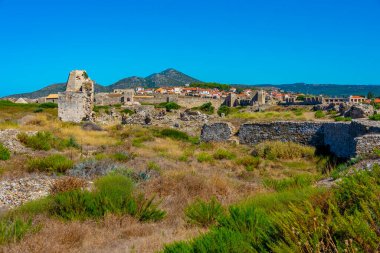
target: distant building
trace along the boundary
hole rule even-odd
[[[45,99],[45,102],[58,103],[58,96],[59,98],[58,94],[52,94],[48,95]]]
[[[19,98],[14,102],[17,104],[28,104],[28,102],[23,98]]]

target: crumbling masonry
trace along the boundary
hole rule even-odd
[[[65,122],[73,122],[78,123],[84,121],[93,121],[94,91],[94,83],[87,75],[86,71],[80,70],[75,70],[71,71],[67,82],[66,91],[59,93],[58,104],[58,115],[59,119]]]

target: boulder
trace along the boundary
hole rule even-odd
[[[344,116],[346,117],[350,117],[354,119],[362,118],[366,118],[369,116],[374,114],[374,110],[373,106],[364,104],[353,104],[349,110],[345,111]]]
[[[229,123],[215,123],[211,124],[206,124],[202,127],[201,134],[201,141],[208,142],[222,142],[227,141],[233,136],[234,130],[233,126]]]

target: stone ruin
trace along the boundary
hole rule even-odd
[[[59,93],[58,104],[58,115],[59,119],[65,122],[73,122],[78,123],[84,121],[93,121],[94,94],[94,81],[92,81],[84,70],[75,70],[70,72],[66,87],[66,91]]]
[[[326,148],[337,157],[346,159],[358,156],[364,157],[373,155],[375,149],[380,149],[380,123],[375,121],[365,120],[355,120],[351,122],[298,122],[288,121],[266,122],[246,123],[240,126],[237,135],[240,144],[253,145],[266,141],[294,142],[314,146],[318,148]],[[221,123],[205,124],[202,129],[201,136],[201,140],[207,142],[224,142],[229,141],[233,138],[235,133],[228,123],[222,122]]]

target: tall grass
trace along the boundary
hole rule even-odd
[[[380,204],[379,200],[380,192],[380,166],[375,166],[372,171],[362,171],[343,179],[335,189],[323,190],[310,187],[302,187],[303,183],[294,188],[285,186],[286,191],[258,196],[230,208],[229,214],[218,219],[218,226],[213,228],[210,232],[188,242],[177,243],[165,247],[164,252],[274,252],[278,253],[287,252],[378,252],[380,248]]]
[[[0,220],[0,244],[3,244],[11,242],[16,242],[20,240],[26,234],[34,229],[32,224],[32,220],[23,221],[25,220],[18,218],[14,219],[12,219],[6,220],[7,219]]]
[[[53,148],[60,150],[67,148],[73,147],[74,148],[79,148],[79,145],[74,137],[70,137],[67,139],[63,139],[55,137],[51,132],[47,132],[43,131],[42,132],[38,132],[34,135],[30,135],[30,136],[25,133],[21,133],[17,136],[20,142],[21,142],[26,146],[35,150],[43,150],[47,151]]]
[[[95,183],[96,190],[92,192],[78,190],[60,193],[55,196],[50,211],[51,214],[67,220],[82,220],[90,218],[100,218],[109,213],[124,214],[128,214],[135,217],[141,221],[156,221],[165,217],[166,213],[158,208],[158,203],[154,202],[154,198],[147,199],[142,195],[134,196],[134,189],[133,182],[127,177],[121,175],[113,174],[98,179]]]
[[[270,141],[266,141],[255,146],[253,153],[256,156],[272,160],[275,159],[286,159],[307,158],[312,158],[315,152],[315,148],[296,143],[290,142]]]
[[[283,191],[298,188],[304,188],[310,186],[314,181],[314,177],[310,175],[306,174],[300,174],[302,175],[297,175],[293,177],[289,178],[276,180],[277,179],[265,179],[263,182],[264,186],[271,188],[277,191]]]
[[[4,160],[2,161],[9,160],[10,158],[10,153],[9,149],[5,147],[1,142],[0,144],[0,160]]]
[[[224,210],[221,204],[217,200],[214,196],[209,202],[199,199],[189,205],[185,210],[185,214],[189,223],[194,224],[200,226],[207,227],[211,225],[216,223],[217,219],[218,219],[223,215],[224,211]]]
[[[27,167],[30,172],[37,171],[46,172],[59,173],[63,173],[72,168],[74,165],[73,161],[62,155],[56,154],[55,155],[51,155],[46,157],[38,158],[34,158],[28,161]]]

